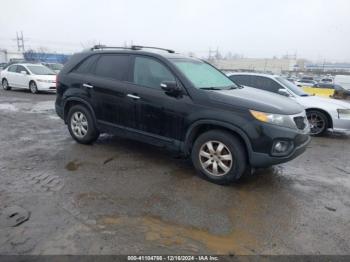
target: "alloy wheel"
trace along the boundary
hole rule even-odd
[[[71,128],[73,132],[74,135],[79,138],[82,138],[87,134],[88,130],[88,122],[86,116],[81,112],[76,112],[72,115],[71,120]]]
[[[201,146],[199,153],[199,157],[200,163],[203,169],[208,173],[213,176],[223,176],[227,174],[231,170],[233,162],[233,158],[232,154],[226,145],[221,142],[217,141],[208,141]]]
[[[310,124],[310,134],[314,135],[318,135],[318,134],[322,133],[325,128],[326,122],[324,118],[315,112],[309,113],[307,117]]]

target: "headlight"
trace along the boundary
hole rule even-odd
[[[262,112],[251,110],[249,110],[251,114],[252,114],[254,118],[262,122],[273,124],[280,126],[286,127],[294,129],[297,129],[296,125],[292,118],[288,115],[273,114],[269,113]]]
[[[338,114],[338,118],[341,119],[350,119],[350,109],[337,109]]]

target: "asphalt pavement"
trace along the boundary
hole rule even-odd
[[[177,158],[168,152],[152,146],[108,135],[102,135],[95,144],[89,146],[77,144],[70,136],[62,120],[57,117],[54,111],[54,94],[33,95],[26,91],[6,91],[0,90],[0,254],[311,254],[350,254],[350,134],[330,133],[325,137],[314,138],[305,153],[293,161],[267,169],[262,169],[230,186],[220,186],[212,184],[197,177],[189,161]],[[5,213],[17,210],[18,221],[5,218]]]

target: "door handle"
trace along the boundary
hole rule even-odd
[[[84,87],[91,89],[92,89],[95,87],[89,84],[84,83],[83,86]]]
[[[140,99],[140,97],[135,95],[129,94],[127,94],[127,97],[134,99],[138,99],[136,100]]]

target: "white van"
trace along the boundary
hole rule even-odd
[[[335,85],[339,85],[343,87],[345,89],[350,90],[350,75],[336,75],[334,78],[334,83]]]

